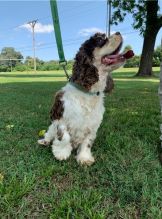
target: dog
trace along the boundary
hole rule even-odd
[[[76,55],[72,71],[72,75],[68,83],[61,90],[56,93],[55,100],[50,113],[50,117],[52,122],[45,134],[44,139],[38,140],[38,144],[47,145],[52,144],[52,151],[55,158],[60,161],[68,159],[73,149],[77,149],[77,154],[76,159],[79,164],[91,165],[95,160],[91,152],[91,149],[96,136],[97,131],[102,121],[105,109],[104,106],[104,97],[106,92],[111,92],[114,86],[110,73],[114,70],[122,66],[126,59],[123,54],[119,54],[123,41],[121,34],[117,32],[109,37],[102,33],[97,33],[92,36],[82,44],[77,54]]]

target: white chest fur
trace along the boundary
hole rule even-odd
[[[104,111],[104,107],[103,102],[104,95],[102,92],[99,96],[95,95],[91,95],[83,92],[79,90],[73,86],[69,84],[67,84],[63,89],[65,93],[64,94],[63,98],[64,104],[64,110],[63,119],[72,132],[72,134],[71,132],[73,138],[77,138],[79,137],[81,141],[83,139],[87,131],[88,132],[92,132],[96,133],[99,127],[102,120]]]

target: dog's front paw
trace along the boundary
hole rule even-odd
[[[39,139],[38,142],[38,144],[46,146],[49,146],[50,144],[50,142],[46,141],[44,140],[46,139]]]
[[[63,147],[59,146],[52,145],[52,150],[53,154],[57,160],[61,160],[59,161],[66,160],[68,157],[69,159],[69,157],[71,154],[72,149],[71,145],[67,145]]]
[[[95,160],[91,153],[79,153],[76,158],[78,163],[82,165],[88,165],[88,166],[92,165],[95,161]]]

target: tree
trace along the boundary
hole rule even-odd
[[[34,64],[33,58],[31,56],[27,56],[24,62],[25,65],[30,66],[30,67],[34,65],[33,62]]]
[[[123,0],[112,0],[112,5],[115,9],[114,13],[112,17],[112,23],[117,24],[123,21],[127,13],[131,13],[133,17],[134,22],[132,24],[134,28],[139,30],[141,35],[145,36],[144,37],[143,47],[142,52],[140,63],[139,70],[137,74],[139,76],[151,76],[152,74],[152,65],[153,55],[156,37],[159,31],[162,26],[162,15],[159,14],[159,7],[158,0],[149,0],[151,1],[141,0],[138,1],[134,0],[129,1]]]
[[[4,69],[5,66],[8,70],[9,68],[10,67],[15,67],[16,65],[21,63],[23,61],[20,59],[23,59],[23,57],[21,53],[16,51],[15,50],[13,47],[4,47],[1,52],[0,56],[0,60],[1,59],[3,60],[0,63],[2,69],[2,65]],[[16,59],[14,60],[11,59]]]
[[[27,67],[29,69],[33,69],[34,67],[34,61],[33,57],[29,56],[27,56],[24,63]],[[40,69],[44,64],[45,62],[44,61],[39,59],[40,58],[36,58],[36,62],[37,70],[42,70]]]

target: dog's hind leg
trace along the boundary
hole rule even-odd
[[[89,165],[93,164],[95,160],[91,152],[91,149],[93,141],[96,138],[94,137],[93,139],[91,135],[88,135],[84,140],[80,146],[78,150],[78,153],[76,158],[78,163],[85,165]]]
[[[70,140],[70,136],[67,130],[65,125],[58,125],[57,130],[57,136],[53,142],[52,146],[52,150],[53,154],[57,160],[65,160],[70,156],[72,149],[71,143]]]

